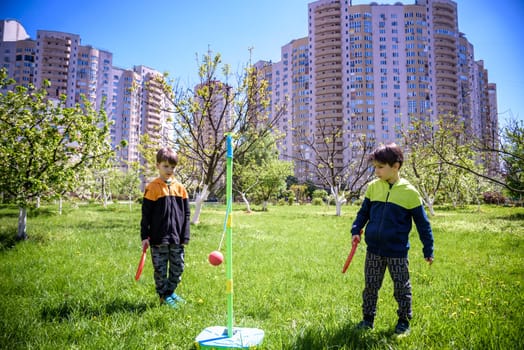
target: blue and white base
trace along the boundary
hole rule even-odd
[[[232,336],[228,338],[228,331],[226,327],[220,326],[213,326],[205,329],[195,338],[195,344],[197,349],[207,349],[211,350],[216,349],[255,349],[262,341],[264,337],[264,330],[253,328],[233,328]]]

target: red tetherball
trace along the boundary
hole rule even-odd
[[[208,260],[212,265],[216,266],[220,265],[223,261],[224,259],[223,254],[219,251],[212,251],[208,256]]]

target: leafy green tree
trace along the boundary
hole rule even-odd
[[[113,167],[109,174],[111,192],[114,199],[126,198],[130,203],[138,199],[142,195],[142,191],[140,189],[140,166],[138,162],[131,162],[126,170],[124,170],[118,167]]]
[[[467,198],[469,189],[476,184],[475,176],[471,176],[465,168],[475,169],[476,172],[482,172],[482,166],[476,163],[472,140],[465,135],[465,127],[458,116],[451,115],[442,115],[433,123],[426,121],[412,121],[411,126],[408,131],[404,133],[404,140],[408,155],[402,170],[411,183],[418,189],[431,215],[434,215],[434,206],[438,198],[446,198],[457,204],[460,198]],[[450,163],[462,164],[463,168],[454,166]]]
[[[240,148],[239,157],[234,157],[233,176],[233,189],[241,195],[242,199],[246,205],[246,211],[251,212],[249,200],[250,194],[257,191],[257,187],[260,183],[260,174],[265,171],[264,164],[271,160],[278,160],[279,155],[276,145],[276,140],[275,136],[271,134],[267,134],[262,137],[257,138],[250,152],[243,152]],[[239,146],[241,148],[246,145],[241,143]]]
[[[44,198],[65,193],[72,190],[82,179],[86,169],[104,168],[113,153],[108,142],[109,126],[103,108],[98,113],[89,102],[84,100],[82,106],[66,107],[66,97],[62,96],[58,101],[52,101],[46,98],[46,83],[42,88],[14,86],[14,80],[9,79],[5,70],[0,70],[0,88],[10,88],[8,92],[0,94],[0,128],[2,132],[0,139],[0,188],[7,196],[20,207],[17,239],[26,239],[27,208],[36,197]]]
[[[496,132],[484,139],[475,139],[468,135],[460,120],[455,116],[449,115],[444,118],[447,122],[439,122],[445,129],[449,140],[456,139],[458,143],[451,143],[451,147],[442,147],[446,144],[430,142],[428,146],[441,163],[461,170],[463,174],[469,173],[494,185],[504,188],[515,197],[521,197],[524,192],[524,179],[523,170],[524,156],[523,152],[524,126],[522,121],[513,120],[497,134]],[[498,164],[501,159],[503,164]]]
[[[327,191],[323,190],[315,190],[312,195],[312,197],[313,199],[318,198],[322,200],[326,200],[328,196],[328,195]]]
[[[503,166],[507,190],[511,196],[522,199],[524,192],[524,121],[511,120],[508,124],[502,131],[502,143],[500,152],[499,152],[503,161]]]
[[[234,165],[233,168],[234,173],[233,188],[241,197],[246,206],[246,212],[251,213],[250,201],[249,196],[254,190],[258,184],[260,180],[259,173],[260,175],[260,166],[253,162],[254,163],[248,163],[244,165]]]
[[[293,167],[291,162],[278,160],[279,159],[272,159],[264,162],[259,168],[259,181],[257,185],[255,195],[258,200],[262,202],[263,207],[262,210],[267,212],[267,206],[269,201],[274,198],[282,191],[286,190],[286,178],[293,173]]]
[[[160,148],[160,144],[159,140],[153,138],[148,134],[144,134],[140,136],[140,141],[138,145],[138,149],[143,161],[139,166],[139,170],[144,178],[144,182],[148,182],[154,179],[158,175],[158,171],[156,168],[156,154]]]
[[[304,184],[300,185],[301,184],[293,184],[295,185],[291,185],[289,189],[293,192],[295,197],[299,203],[303,203],[307,201],[308,199],[309,192],[308,191],[308,186]]]

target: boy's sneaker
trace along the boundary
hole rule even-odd
[[[185,299],[184,299],[175,293],[174,292],[167,298],[171,298],[173,299],[175,303],[180,304],[184,304],[186,303]]]
[[[164,298],[160,298],[161,304],[165,304],[174,309],[178,309],[179,307],[179,306],[175,300],[172,296],[168,296]]]
[[[356,327],[356,329],[361,330],[370,330],[374,328],[374,326],[373,322],[366,320],[362,320]]]
[[[401,337],[409,335],[410,331],[409,320],[399,319],[397,324],[395,328],[395,334],[399,337]]]

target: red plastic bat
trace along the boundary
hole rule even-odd
[[[143,249],[140,261],[135,275],[135,279],[137,282],[141,275],[145,262],[147,250],[147,246],[146,245]]]
[[[345,273],[349,266],[352,260],[357,248],[359,241],[353,241],[351,250],[346,260],[342,270],[342,273]],[[362,234],[362,230],[360,233],[360,238]]]

